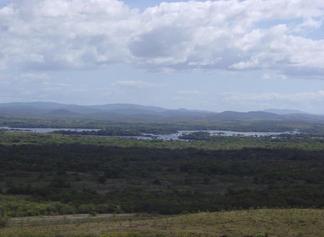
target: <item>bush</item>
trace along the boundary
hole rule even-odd
[[[4,217],[0,217],[0,228],[2,228],[6,227],[8,223],[8,219]]]

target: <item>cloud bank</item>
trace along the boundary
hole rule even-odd
[[[247,70],[269,70],[294,77],[295,76],[324,78],[324,36],[320,32],[324,32],[324,0],[245,0],[195,1],[164,3],[142,10],[131,8],[124,2],[115,0],[12,0],[6,5],[0,8],[0,70],[46,70],[79,69],[104,67],[114,63],[124,63],[155,70],[214,69],[234,71]]]

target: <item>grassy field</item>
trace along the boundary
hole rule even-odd
[[[261,209],[259,210],[252,210],[210,213],[203,213],[172,216],[147,216],[143,215],[129,216],[117,216],[106,215],[74,217],[72,216],[52,218],[18,218],[10,220],[8,226],[0,230],[0,237],[143,237],[202,237],[206,236],[215,237],[276,237],[317,237],[324,236],[324,210],[302,209]]]

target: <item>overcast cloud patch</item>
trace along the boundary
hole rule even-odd
[[[319,30],[323,27],[324,11],[324,0],[314,0],[310,2],[302,0],[292,1],[288,0],[240,1],[236,0],[204,1],[196,1],[165,3],[139,11],[118,0],[94,0],[90,1],[76,0],[13,0],[0,8],[0,70],[10,70],[14,68],[21,70],[49,70],[93,68],[107,66],[113,63],[128,63],[149,69],[156,68],[178,70],[199,68],[229,70],[252,70],[267,69],[290,75],[301,73],[305,77],[323,77],[324,63],[324,40],[320,37],[307,37],[307,32]]]

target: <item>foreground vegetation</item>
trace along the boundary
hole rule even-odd
[[[304,136],[274,138],[256,138],[224,137],[186,142],[176,141],[143,141],[94,136],[88,136],[53,134],[36,134],[21,132],[0,132],[0,237],[205,237],[260,237],[281,236],[285,237],[322,236],[324,232],[324,173],[323,138]],[[86,216],[57,216],[62,215],[90,213]],[[120,216],[120,212],[128,214]]]
[[[40,144],[32,144],[0,145],[0,193],[0,215],[9,216],[52,215],[74,213],[147,213],[176,214],[188,212],[230,210],[253,208],[299,208],[324,207],[324,160],[322,151],[289,149],[250,148],[227,150],[205,150],[190,148],[173,149],[148,147],[120,147],[88,144],[68,143],[62,144],[58,143]]]
[[[0,231],[0,237],[222,237],[270,237],[274,236],[279,237],[318,237],[323,236],[324,230],[324,210],[300,209],[290,209],[284,210],[278,209],[270,210],[262,209],[260,210],[254,210],[223,212],[209,213],[190,214],[175,216],[136,216],[116,217],[97,216],[74,220],[69,217],[58,217],[54,220],[49,221],[48,218],[16,219],[9,222],[8,226]]]

